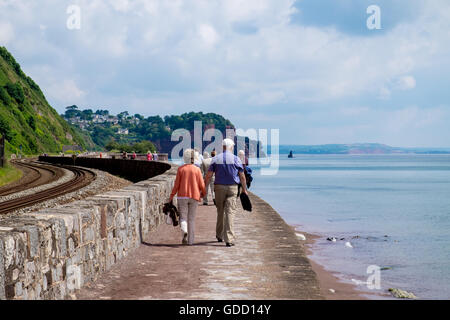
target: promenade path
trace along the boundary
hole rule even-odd
[[[297,238],[292,227],[287,225],[274,209],[260,198],[251,195],[254,210],[250,213],[242,210],[240,206],[235,219],[236,247],[226,247],[224,243],[218,243],[215,239],[216,210],[214,205],[204,206],[199,204],[196,220],[195,244],[191,246],[182,245],[179,227],[174,227],[164,224],[151,234],[140,247],[135,250],[92,283],[85,285],[77,295],[77,299],[299,299],[322,299],[317,278],[304,252],[303,244]]]

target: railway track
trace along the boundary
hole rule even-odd
[[[7,185],[0,187],[0,197],[6,196],[15,193],[36,187],[42,185],[50,183],[59,179],[64,175],[64,171],[61,169],[53,166],[31,162],[28,160],[16,160],[10,162],[15,167],[19,169],[23,172],[22,178],[17,181]]]
[[[89,184],[96,178],[96,174],[90,170],[67,166],[61,166],[64,168],[73,172],[75,177],[69,181],[53,187],[28,195],[14,199],[0,202],[0,214],[4,214],[36,204],[43,202],[80,189]],[[34,163],[26,163],[27,168],[33,167],[33,170],[39,170],[41,177],[45,170],[49,171],[53,173],[52,177],[54,178],[59,175],[57,172],[62,170],[57,167],[38,164]],[[31,179],[35,182],[40,178],[36,178]],[[20,186],[18,186],[13,189],[17,191]],[[8,189],[9,194],[11,194],[11,188]],[[25,188],[25,190],[30,188]]]

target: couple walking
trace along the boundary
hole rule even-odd
[[[211,162],[204,178],[199,167],[195,165],[199,154],[195,150],[189,149],[184,152],[183,157],[185,164],[178,168],[175,183],[170,196],[170,202],[177,194],[178,208],[180,215],[180,224],[183,238],[182,243],[192,245],[194,241],[195,227],[195,219],[198,202],[207,197],[207,191],[204,187],[209,185],[214,175],[214,182],[215,202],[217,210],[216,237],[218,242],[225,242],[228,247],[234,246],[234,242],[235,238],[234,233],[233,222],[236,209],[236,202],[238,194],[238,184],[242,185],[242,193],[247,193],[246,184],[243,165],[240,159],[233,154],[234,144],[233,140],[229,139],[223,139],[223,152],[212,158]]]

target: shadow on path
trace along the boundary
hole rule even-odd
[[[142,245],[153,247],[167,247],[176,248],[185,247],[189,247],[188,245],[180,244],[170,244],[158,243],[142,242]],[[216,241],[208,241],[206,242],[201,242],[195,243],[191,246],[209,246],[216,247],[221,245]],[[214,244],[216,245],[211,245]]]

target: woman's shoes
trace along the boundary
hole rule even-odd
[[[229,247],[235,246],[235,244],[233,243],[226,243],[226,246]]]

